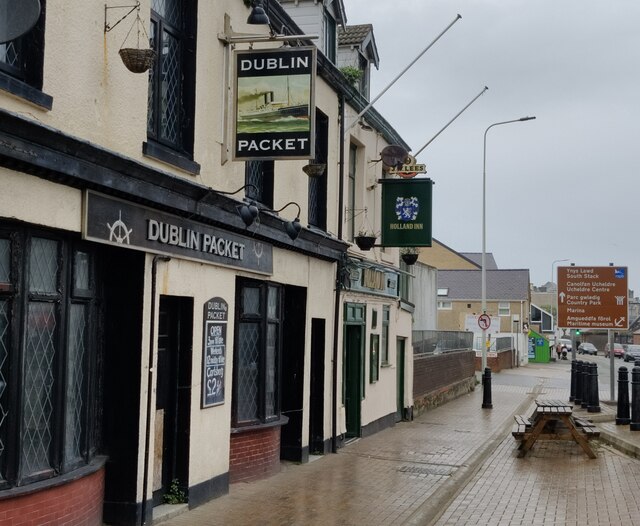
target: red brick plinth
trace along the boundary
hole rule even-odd
[[[246,430],[231,435],[230,448],[230,464],[229,471],[230,483],[247,482],[265,478],[280,471],[280,426]]]

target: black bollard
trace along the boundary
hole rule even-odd
[[[589,401],[587,409],[589,413],[597,413],[601,412],[601,408],[599,404],[599,389],[598,382],[597,363],[589,363]]]
[[[573,359],[572,358],[571,367],[571,374],[570,395],[569,400],[572,401],[576,400],[575,399],[576,389],[576,382],[577,364],[577,360]]]
[[[577,360],[576,367],[576,386],[574,400],[575,406],[578,407],[581,405],[582,385],[582,380],[583,376],[582,373],[583,363],[581,360]]]
[[[582,373],[583,377],[582,382],[581,407],[585,409],[588,407],[589,397],[589,366],[590,366],[589,362],[583,362]]]
[[[631,389],[631,415],[630,430],[635,431],[640,431],[640,367],[635,366],[632,370]]]
[[[491,383],[491,369],[487,366],[484,371],[483,378],[483,397],[482,408],[492,408]]]
[[[628,425],[631,421],[630,417],[629,396],[629,385],[628,372],[627,367],[623,366],[618,369],[618,389],[617,412],[615,421],[616,425]]]

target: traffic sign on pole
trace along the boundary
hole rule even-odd
[[[558,267],[558,285],[557,289],[558,311],[558,326],[570,329],[603,329],[624,330],[628,329],[628,282],[627,267],[583,267],[571,266],[569,267]]]

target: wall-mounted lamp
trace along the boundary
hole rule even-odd
[[[240,217],[247,227],[251,226],[257,218],[259,214],[259,210],[257,204],[253,199],[248,203],[244,203],[235,207]],[[249,187],[257,192],[258,190],[256,186],[251,184],[247,184],[232,192],[217,191],[219,193],[225,195],[234,195],[244,189]]]
[[[261,0],[253,1],[252,9],[250,14],[247,20],[247,24],[258,25],[270,25],[270,21],[264,9],[263,9]]]
[[[292,201],[285,204],[284,206],[277,210],[273,211],[277,213],[283,210],[290,205],[294,205],[298,208],[298,212],[294,220],[285,222],[285,230],[289,237],[294,241],[298,237],[302,227],[300,223],[299,217],[301,212],[300,206],[295,202]]]

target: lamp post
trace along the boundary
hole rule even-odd
[[[486,156],[487,134],[490,129],[496,126],[501,125],[531,120],[536,119],[535,115],[512,120],[494,123],[487,127],[484,133],[483,152],[483,186],[482,197],[483,201],[482,210],[482,242],[481,277],[482,311],[485,315],[487,308],[486,293]],[[484,372],[487,364],[486,328],[482,328],[482,366],[481,371]]]

